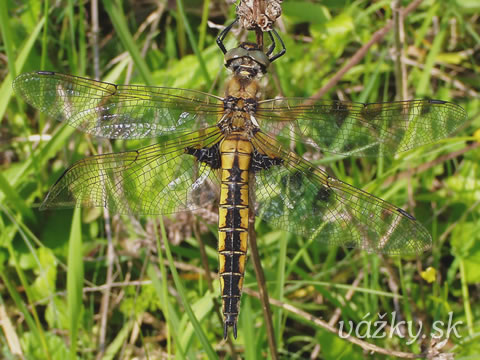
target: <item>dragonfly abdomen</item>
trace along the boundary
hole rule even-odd
[[[234,132],[226,137],[220,145],[221,165],[221,187],[219,209],[219,242],[218,246],[219,256],[219,270],[224,319],[224,335],[226,339],[228,327],[232,326],[234,337],[237,337],[237,319],[239,311],[246,257],[248,236],[249,196],[249,171],[253,147],[249,140],[241,133]]]

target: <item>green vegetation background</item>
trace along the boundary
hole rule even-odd
[[[100,209],[66,210],[39,212],[37,207],[62,171],[75,161],[96,153],[100,144],[104,151],[138,147],[146,142],[109,142],[92,138],[39,114],[12,93],[11,80],[20,73],[39,69],[95,77],[90,1],[18,1],[9,0],[0,2],[0,120],[0,283],[1,357],[10,360],[22,355],[27,359],[159,358],[169,353],[182,358],[232,357],[231,348],[222,342],[222,325],[214,312],[214,301],[219,295],[217,280],[212,294],[202,276],[198,237],[205,241],[210,270],[217,271],[215,220],[210,214],[197,218],[184,214],[158,219],[113,216],[107,222]],[[425,1],[405,19],[405,47],[408,95],[412,98],[433,98],[456,102],[469,112],[469,120],[459,133],[437,144],[425,146],[392,159],[321,159],[318,163],[329,167],[339,178],[408,210],[430,231],[435,245],[432,250],[416,258],[392,258],[312,244],[258,222],[258,241],[270,295],[328,321],[339,309],[339,322],[377,321],[386,313],[390,326],[394,310],[399,318],[422,323],[426,338],[408,343],[411,337],[369,338],[364,326],[359,337],[386,349],[418,353],[434,345],[429,343],[433,321],[461,321],[458,338],[453,332],[442,350],[456,353],[458,359],[480,354],[480,186],[480,150],[474,146],[479,140],[480,42],[479,2],[473,0]],[[226,76],[222,55],[215,43],[218,27],[234,19],[234,7],[218,0],[184,2],[184,15],[174,1],[103,1],[99,5],[99,68],[102,81],[188,88],[220,94]],[[391,1],[285,1],[283,18],[277,27],[289,51],[276,62],[268,78],[267,96],[310,96],[320,89],[392,16]],[[394,33],[392,29],[352,68],[324,98],[340,98],[368,102],[396,100],[393,53]],[[367,352],[303,318],[273,306],[273,320],[279,352],[283,358],[309,358],[313,352],[326,359],[361,359]],[[243,295],[238,339],[233,341],[237,354],[248,359],[263,358],[269,354],[261,306],[256,298]],[[157,253],[163,221],[175,264],[163,268],[169,251]],[[252,264],[246,269],[245,287],[257,289]],[[399,173],[405,175],[387,186],[389,177]],[[229,35],[227,47],[235,46],[237,40]],[[180,278],[171,277],[176,268]]]

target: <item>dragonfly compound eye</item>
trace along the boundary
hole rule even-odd
[[[259,50],[250,50],[248,54],[249,57],[257,63],[266,69],[269,66],[270,62],[266,54]]]
[[[238,47],[227,51],[227,52],[224,57],[226,67],[229,67],[229,65],[233,60],[238,59],[249,55],[247,50],[240,47]]]
[[[242,43],[239,47],[229,50],[225,55],[225,66],[234,73],[242,77],[251,78],[265,74],[270,63],[269,57],[256,47],[252,48],[246,43]]]

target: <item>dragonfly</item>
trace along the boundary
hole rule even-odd
[[[115,213],[157,215],[196,210],[216,202],[219,215],[218,232],[219,271],[225,338],[231,326],[235,339],[243,283],[249,233],[249,215],[254,214],[274,227],[324,244],[362,249],[371,252],[397,255],[421,253],[432,246],[431,235],[413,216],[401,208],[340,180],[301,156],[297,149],[307,147],[320,152],[360,156],[391,156],[445,137],[457,129],[466,119],[466,113],[460,106],[442,100],[419,100],[378,103],[360,103],[334,100],[318,101],[302,98],[261,99],[260,78],[265,75],[271,63],[285,48],[273,55],[274,46],[265,51],[254,43],[245,42],[228,51],[223,47],[225,66],[231,73],[222,97],[194,90],[136,85],[120,85],[47,71],[25,73],[16,78],[13,85],[14,89],[25,101],[49,116],[62,120],[80,131],[96,136],[112,139],[156,138],[158,143],[137,150],[93,156],[79,161],[70,166],[52,187],[42,204],[41,209],[83,206],[104,207]]]

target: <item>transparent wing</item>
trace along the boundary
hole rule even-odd
[[[210,147],[220,141],[223,135],[215,126],[204,130],[185,135],[166,143],[153,145],[134,151],[93,156],[77,162],[68,169],[51,189],[40,209],[77,206],[94,207],[106,207],[116,213],[154,214],[164,214],[199,208],[217,199],[217,177],[214,171],[207,165],[197,162],[195,157],[186,153],[187,148],[201,149]]]
[[[165,135],[187,133],[216,123],[223,110],[222,99],[199,91],[181,89],[128,85],[117,85],[74,76],[48,72],[34,72],[23,74],[17,77],[13,84],[15,92],[23,97],[25,101],[49,116],[65,121],[70,125],[84,132],[97,136],[114,139],[152,138]]]
[[[256,184],[255,196],[257,205],[256,214],[275,227],[332,245],[360,248],[370,252],[393,254],[413,254],[422,252],[431,246],[431,238],[427,230],[410,215],[403,210],[372,195],[330,176],[322,170],[291,152],[284,150],[278,142],[259,131],[252,140],[256,149],[262,153],[281,160],[280,164],[272,166],[268,169],[256,172],[255,180]]]
[[[338,101],[319,101],[313,102],[308,99],[298,98],[285,98],[260,101],[256,117],[262,130],[275,135],[314,146],[318,150],[347,155],[366,156],[379,156],[407,151],[415,147],[430,143],[445,137],[466,121],[467,115],[463,108],[452,103],[438,100],[419,100],[368,104]]]

